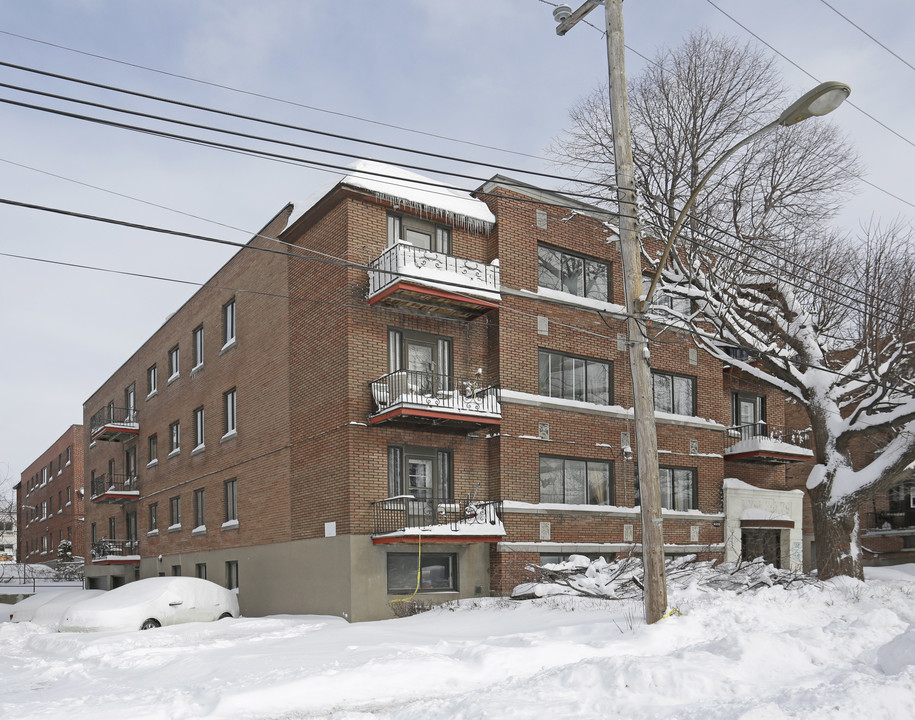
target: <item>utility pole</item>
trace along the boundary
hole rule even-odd
[[[647,326],[640,297],[643,293],[640,250],[638,237],[637,210],[625,68],[622,0],[588,0],[574,12],[567,6],[559,6],[554,11],[554,18],[558,21],[557,34],[563,35],[597,5],[605,5],[607,47],[609,74],[609,93],[619,213],[619,232],[627,321],[628,348],[632,381],[641,510],[642,552],[644,571],[644,606],[646,623],[651,624],[661,619],[666,612],[667,600],[656,431]]]

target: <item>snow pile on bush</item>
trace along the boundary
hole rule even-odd
[[[583,555],[571,555],[567,561],[555,564],[531,565],[526,568],[535,575],[536,581],[516,585],[511,595],[515,600],[561,595],[623,600],[642,597],[644,571],[641,559],[632,556],[610,562],[600,558],[593,560]],[[695,555],[688,555],[666,561],[667,590],[721,591],[726,590],[740,593],[777,585],[786,586],[815,583],[814,578],[791,571],[778,569],[760,559],[751,562],[725,563],[698,560]]]

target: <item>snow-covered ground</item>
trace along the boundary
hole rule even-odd
[[[818,586],[774,587],[750,594],[674,590],[669,599],[682,612],[649,627],[640,622],[641,605],[633,601],[592,601],[562,597],[532,601],[486,600],[400,619],[351,625],[334,617],[278,616],[178,626],[143,632],[57,633],[33,624],[0,624],[0,718],[178,719],[183,718],[414,718],[419,719],[504,718],[656,718],[752,720],[870,718],[907,719],[915,717],[915,565],[868,570],[868,583],[841,581]]]

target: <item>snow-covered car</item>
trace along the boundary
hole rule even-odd
[[[103,590],[92,590],[76,589],[63,592],[47,602],[42,604],[35,610],[31,619],[33,623],[54,628],[58,626],[65,612],[73,605],[84,600],[103,594]]]
[[[29,622],[38,608],[68,591],[65,589],[54,589],[38,592],[10,606],[9,610],[10,614],[9,618],[11,622]]]
[[[66,631],[142,630],[190,622],[206,622],[240,615],[236,594],[210,581],[188,577],[154,577],[133,582],[70,606],[61,620],[58,629]]]

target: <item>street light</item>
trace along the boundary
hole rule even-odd
[[[685,218],[693,203],[711,175],[736,151],[756,139],[782,126],[788,127],[811,117],[826,115],[840,106],[851,92],[849,85],[835,81],[828,81],[821,84],[806,93],[792,104],[775,120],[759,129],[731,147],[719,158],[703,176],[681,210],[671,231],[649,288],[641,302],[640,308],[643,312],[648,307],[673,244]]]

